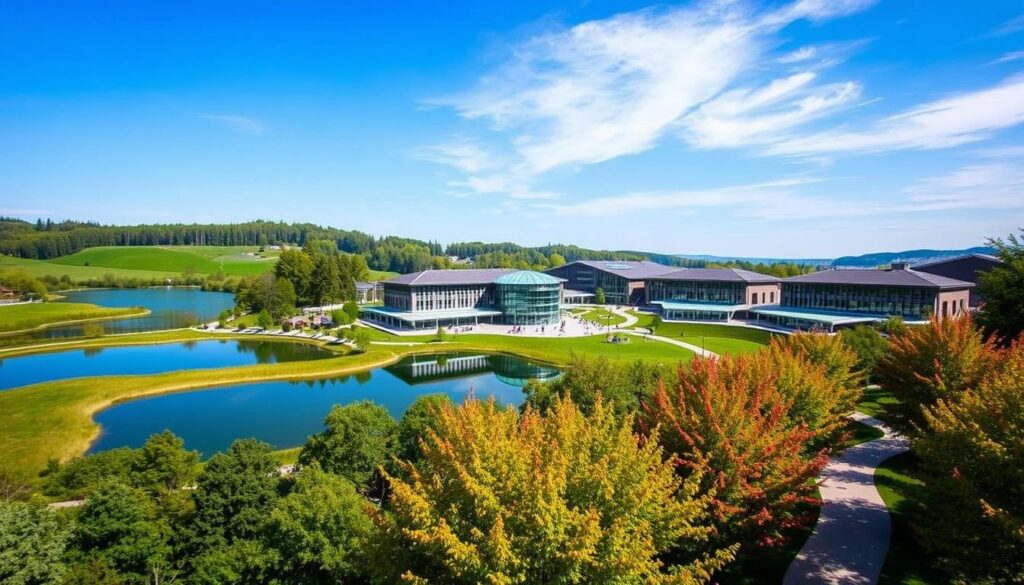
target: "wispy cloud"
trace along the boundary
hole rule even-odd
[[[988,35],[994,37],[1003,36],[1015,33],[1024,29],[1024,14],[1021,14],[1003,23]]]
[[[815,155],[844,152],[874,152],[907,149],[930,149],[945,148],[983,140],[999,130],[1015,126],[1024,122],[1024,77],[1014,77],[995,86],[933,101],[878,121],[863,130],[831,130],[779,141],[767,147],[766,153],[782,155]]]
[[[1009,52],[990,62],[990,64],[997,64],[1016,61],[1017,60],[1024,59],[1024,51],[1016,51],[1014,52]]]
[[[493,156],[476,141],[470,138],[462,137],[456,137],[448,142],[421,147],[413,150],[411,156],[418,159],[450,166],[467,173],[476,173],[493,167],[495,163]]]
[[[685,115],[725,90],[759,67],[770,46],[778,42],[771,36],[797,19],[822,20],[856,12],[874,3],[868,0],[801,0],[765,13],[739,2],[709,2],[690,7],[632,12],[577,25],[571,29],[540,35],[516,47],[509,61],[483,77],[475,89],[434,103],[453,107],[464,118],[487,121],[491,129],[509,137],[507,141],[529,173],[538,174],[560,166],[592,164],[645,151],[655,146],[661,137],[677,125]],[[807,102],[788,104],[797,112],[786,119],[765,120],[768,126],[794,125],[838,101],[842,104],[856,88],[829,85],[821,88],[805,87]]]
[[[247,135],[262,135],[264,131],[264,126],[258,121],[250,117],[235,115],[225,115],[201,114],[200,118],[211,121],[228,128],[240,134]]]

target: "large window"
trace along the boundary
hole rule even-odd
[[[648,302],[663,301],[687,301],[736,305],[743,304],[746,284],[737,282],[697,281],[653,280],[648,282]]]
[[[507,323],[517,325],[553,325],[558,323],[560,318],[559,308],[560,296],[560,288],[558,283],[553,284],[497,284],[498,305],[504,314],[504,319]]]
[[[783,283],[782,306],[824,310],[874,314],[897,315],[919,319],[925,318],[934,305],[936,294],[933,290],[919,287],[896,287],[795,283]]]

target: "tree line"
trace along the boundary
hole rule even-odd
[[[69,255],[90,247],[109,246],[182,245],[251,246],[284,245],[303,247],[310,241],[334,241],[337,250],[364,256],[369,267],[376,270],[406,273],[428,269],[477,268],[509,268],[542,270],[577,260],[610,260],[655,261],[669,266],[690,267],[737,267],[782,277],[806,273],[814,267],[792,264],[754,264],[747,262],[733,262],[710,265],[702,260],[685,259],[670,255],[628,251],[594,250],[571,245],[552,244],[536,247],[528,247],[508,242],[500,243],[462,242],[443,246],[437,242],[392,236],[376,237],[354,230],[345,230],[306,223],[255,221],[237,224],[178,224],[123,226],[105,226],[90,222],[39,220],[34,224],[13,218],[0,218],[0,254],[43,260]],[[453,263],[452,256],[461,259]],[[464,259],[473,259],[472,265]]]

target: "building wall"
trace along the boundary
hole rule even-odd
[[[981,274],[1001,264],[1000,261],[982,257],[968,256],[926,266],[916,267],[915,270],[977,284]],[[980,305],[982,298],[975,288],[970,293],[970,306],[975,307]]]
[[[956,317],[968,311],[970,304],[970,289],[961,289],[959,290],[951,290],[941,291],[936,298],[934,310],[934,314],[941,319],[947,317]]]
[[[874,314],[897,315],[917,320],[925,319],[934,309],[937,292],[936,289],[921,287],[891,287],[859,285],[812,283],[784,282],[782,286],[782,306],[818,310]]]
[[[593,292],[600,288],[604,291],[607,304],[630,304],[631,299],[640,300],[643,287],[643,281],[631,281],[623,276],[581,264],[571,263],[562,266],[547,270],[546,273],[556,277],[566,279],[565,288]]]
[[[479,285],[411,286],[385,283],[384,288],[384,305],[408,311],[420,311],[483,307],[493,307],[496,302],[493,284]]]
[[[781,301],[782,288],[780,283],[767,283],[765,284],[747,284],[745,294],[745,303],[752,305],[776,304]]]

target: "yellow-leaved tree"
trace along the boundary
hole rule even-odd
[[[708,554],[686,553],[706,547],[712,530],[706,520],[710,498],[698,493],[699,477],[681,481],[655,441],[643,441],[632,433],[632,417],[618,417],[599,397],[587,415],[566,398],[557,398],[544,415],[528,406],[522,414],[489,401],[470,399],[461,405],[442,405],[433,428],[422,441],[422,459],[416,464],[403,463],[403,478],[390,477],[392,493],[388,507],[377,515],[382,535],[375,542],[376,570],[381,581],[460,583],[701,583],[732,558],[734,546]],[[671,564],[660,558],[671,550]]]

